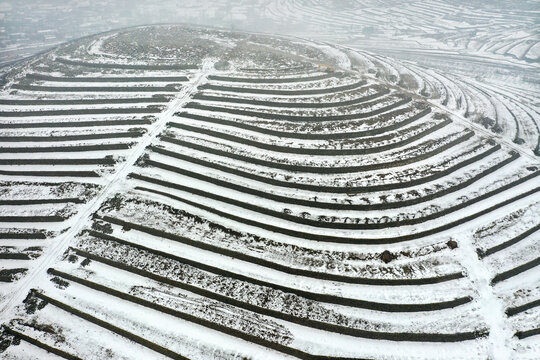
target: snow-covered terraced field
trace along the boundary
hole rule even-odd
[[[355,36],[361,38],[365,36],[376,36],[382,33],[393,33],[401,39],[413,42],[418,39],[429,40],[434,44],[443,45],[449,50],[464,50],[471,54],[495,57],[506,57],[527,62],[537,62],[540,56],[537,24],[532,16],[537,10],[536,1],[523,1],[519,4],[494,4],[478,1],[461,1],[447,2],[439,0],[402,2],[394,0],[386,1],[375,0],[357,1],[332,5],[327,2],[319,0],[277,0],[266,3],[266,16],[273,19],[279,24],[301,23],[311,27],[317,27],[320,33],[329,36]],[[508,32],[509,27],[520,31]],[[309,32],[312,28],[304,28],[303,31]]]
[[[182,26],[155,26],[130,29],[75,41],[12,69],[0,94],[0,315],[1,324],[0,356],[7,359],[452,359],[534,359],[540,351],[539,194],[540,161],[534,154],[534,124],[516,116],[514,124],[501,121],[502,112],[534,115],[502,94],[490,109],[477,102],[484,90],[478,83],[465,87],[434,71],[414,66],[406,68],[374,54],[304,40]],[[468,114],[490,117],[505,132],[515,132],[516,139],[495,135]]]
[[[525,145],[536,154],[540,155],[540,132],[538,98],[540,47],[538,19],[538,2],[534,0],[517,2],[447,1],[436,0],[407,2],[370,0],[365,1],[333,2],[314,0],[274,0],[264,4],[265,16],[278,31],[334,43],[354,49],[349,55],[353,66],[410,90],[434,103],[471,120],[499,135],[506,140]]]
[[[517,93],[513,90],[508,90],[503,87],[484,83],[473,79],[466,80],[446,75],[440,72],[416,64],[399,62],[391,58],[362,51],[354,51],[350,54],[356,59],[353,63],[360,68],[401,87],[408,89],[425,98],[436,105],[470,120],[497,135],[502,139],[529,148],[536,156],[540,156],[540,132],[538,104],[535,102],[536,96],[529,94]]]

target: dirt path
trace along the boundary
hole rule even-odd
[[[188,102],[196,91],[198,86],[205,82],[213,70],[213,61],[205,60],[202,65],[202,69],[196,73],[194,78],[190,82],[186,83],[182,89],[169,104],[165,110],[158,116],[156,121],[149,127],[148,131],[132,149],[128,158],[117,168],[116,172],[108,177],[104,177],[105,184],[100,192],[91,200],[79,209],[78,213],[66,222],[68,230],[53,240],[53,244],[47,248],[42,256],[32,262],[27,274],[16,285],[17,289],[6,297],[0,309],[0,324],[13,318],[15,307],[22,303],[27,294],[36,284],[40,284],[47,276],[46,271],[65,251],[69,246],[71,240],[84,228],[90,226],[92,214],[98,210],[105,201],[123,187],[127,175],[131,172],[138,158],[143,154],[145,150],[166,127],[167,122],[171,120],[174,114]]]

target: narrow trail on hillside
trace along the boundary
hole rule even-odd
[[[116,170],[112,176],[105,178],[106,183],[98,194],[74,215],[68,222],[67,231],[55,238],[53,245],[49,247],[43,255],[34,262],[25,277],[17,285],[17,289],[4,299],[3,306],[0,310],[0,322],[8,321],[12,317],[14,308],[21,303],[35,284],[39,284],[41,279],[47,277],[46,269],[50,267],[67,249],[71,240],[83,229],[91,223],[92,214],[96,212],[108,198],[122,188],[127,175],[132,172],[136,162],[146,149],[163,130],[176,112],[188,102],[197,90],[198,86],[204,83],[213,70],[213,61],[205,60],[200,71],[196,72],[193,79],[187,83],[159,116],[146,133],[132,149],[129,156]]]

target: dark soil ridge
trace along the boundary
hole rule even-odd
[[[270,178],[218,164],[212,162],[166,150],[158,147],[148,147],[153,152],[199,165],[220,171],[260,182],[282,187],[299,189],[318,192],[339,193],[355,194],[411,187],[442,178],[462,168],[472,164],[500,150],[502,145],[498,144],[483,152],[467,159],[446,169],[423,178],[402,182],[397,182],[389,184],[366,186],[347,186],[343,187],[335,186],[324,186],[289,182]]]
[[[437,234],[468,222],[493,211],[498,208],[509,204],[536,193],[540,191],[540,187],[535,188],[522,194],[509,199],[478,212],[446,224],[438,226],[434,228],[404,235],[381,238],[354,238],[315,234],[271,225],[248,219],[244,217],[231,214],[185,199],[166,193],[152,189],[138,186],[135,189],[157,195],[164,196],[209,212],[240,223],[261,228],[270,231],[308,240],[332,243],[341,243],[370,245],[391,244],[413,240]],[[372,224],[381,226],[386,224]],[[504,190],[498,189],[498,193]],[[495,195],[492,191],[491,196]]]
[[[395,149],[408,144],[424,137],[452,123],[450,119],[434,124],[415,135],[405,137],[406,134],[394,134],[393,138],[399,138],[403,140],[384,145],[361,148],[345,149],[332,149],[316,148],[294,147],[276,145],[266,142],[262,142],[248,139],[245,137],[230,134],[219,131],[202,128],[176,123],[168,123],[168,126],[201,134],[210,136],[221,139],[262,149],[284,153],[318,155],[325,156],[334,155],[338,156],[345,155],[365,155]],[[410,129],[405,129],[404,132],[411,132],[420,128],[423,124],[419,124]],[[372,137],[365,140],[373,141]],[[387,140],[386,135],[382,139]]]
[[[489,168],[469,179],[455,186],[413,199],[393,202],[364,205],[350,204],[342,204],[292,198],[287,196],[282,196],[219,179],[219,178],[208,176],[148,159],[145,164],[203,181],[222,187],[230,189],[244,193],[279,202],[315,208],[339,210],[351,210],[364,211],[375,210],[394,209],[417,204],[441,197],[465,188],[479,180],[493,173],[504,166],[519,158],[519,155],[513,155],[507,159]],[[160,184],[167,187],[173,187],[177,185],[163,180],[158,180],[146,177],[139,174],[132,173],[128,176],[138,179],[145,178],[145,181]]]
[[[407,97],[375,110],[364,112],[340,115],[326,115],[318,116],[314,115],[308,116],[300,116],[272,113],[231,108],[207,105],[196,102],[186,103],[185,108],[189,109],[190,108],[208,111],[214,113],[218,112],[236,115],[247,116],[270,120],[283,120],[293,122],[320,122],[344,120],[348,120],[363,119],[384,113],[388,111],[411,102],[413,98]]]
[[[185,82],[189,81],[188,76],[143,76],[121,77],[114,76],[112,77],[91,77],[87,76],[75,77],[50,76],[50,75],[34,73],[26,74],[26,78],[34,80],[45,81],[70,82],[82,83],[91,82],[105,83],[110,82]]]
[[[340,140],[377,135],[401,128],[414,122],[429,114],[432,108],[426,108],[397,123],[390,125],[375,127],[366,130],[340,133],[301,133],[290,131],[281,131],[269,129],[236,121],[217,118],[182,112],[175,113],[175,116],[188,118],[194,120],[216,124],[229,126],[256,132],[263,134],[287,138],[318,140]],[[386,113],[379,119],[377,118],[372,121],[365,121],[368,123],[382,124],[394,116],[402,115],[413,109],[400,109]]]
[[[137,119],[133,120],[114,120],[92,121],[73,121],[51,122],[39,122],[17,123],[0,123],[0,129],[15,129],[38,128],[70,128],[87,127],[110,126],[132,126],[151,125],[153,121],[146,119]]]
[[[366,80],[361,80],[352,84],[329,88],[315,89],[302,89],[294,90],[264,89],[244,87],[234,87],[211,84],[205,84],[198,87],[198,89],[203,90],[207,89],[211,90],[227,92],[260,94],[277,95],[305,95],[328,94],[355,89],[367,84]]]
[[[364,165],[342,166],[335,167],[319,166],[312,166],[296,165],[271,161],[249,156],[241,155],[218,149],[211,148],[201,145],[165,136],[161,136],[162,141],[210,154],[224,157],[248,163],[285,171],[315,174],[335,174],[352,173],[386,169],[407,165],[428,159],[460,144],[472,138],[476,134],[472,131],[468,131],[459,137],[443,145],[413,157],[384,163],[383,162]],[[152,150],[157,149],[153,145]]]
[[[305,77],[264,78],[246,77],[235,77],[214,75],[210,75],[208,78],[210,80],[226,82],[254,83],[266,84],[287,83],[302,82],[306,82],[322,80],[330,78],[339,77],[343,76],[343,73],[334,73],[330,72],[330,73]]]
[[[353,105],[358,105],[371,100],[381,97],[390,93],[390,89],[383,89],[373,94],[364,96],[345,101],[316,103],[298,102],[285,102],[269,101],[249,99],[207,95],[203,93],[198,93],[191,99],[206,101],[224,102],[238,104],[246,104],[259,106],[274,107],[297,108],[317,109],[321,108],[342,107]]]
[[[97,63],[89,62],[78,60],[74,60],[62,58],[56,58],[56,61],[68,65],[73,65],[78,66],[95,68],[114,69],[123,69],[146,70],[194,70],[199,68],[199,66],[191,64],[153,64],[155,65],[147,64],[128,64],[106,63]]]

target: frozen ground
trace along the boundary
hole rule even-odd
[[[524,135],[535,131],[533,123],[516,119],[513,128],[495,115],[496,123],[483,126],[491,108],[482,107],[481,85],[468,86],[438,70],[409,65],[350,47],[301,39],[183,26],[146,26],[75,41],[10,69],[0,95],[0,313],[2,328],[0,356],[7,359],[65,358],[70,359],[136,358],[213,359],[435,359],[534,359],[539,351],[539,188],[540,162],[530,136],[508,137],[518,124]],[[502,96],[491,105],[501,114],[518,106]],[[500,125],[503,132],[493,134],[493,126]]]

